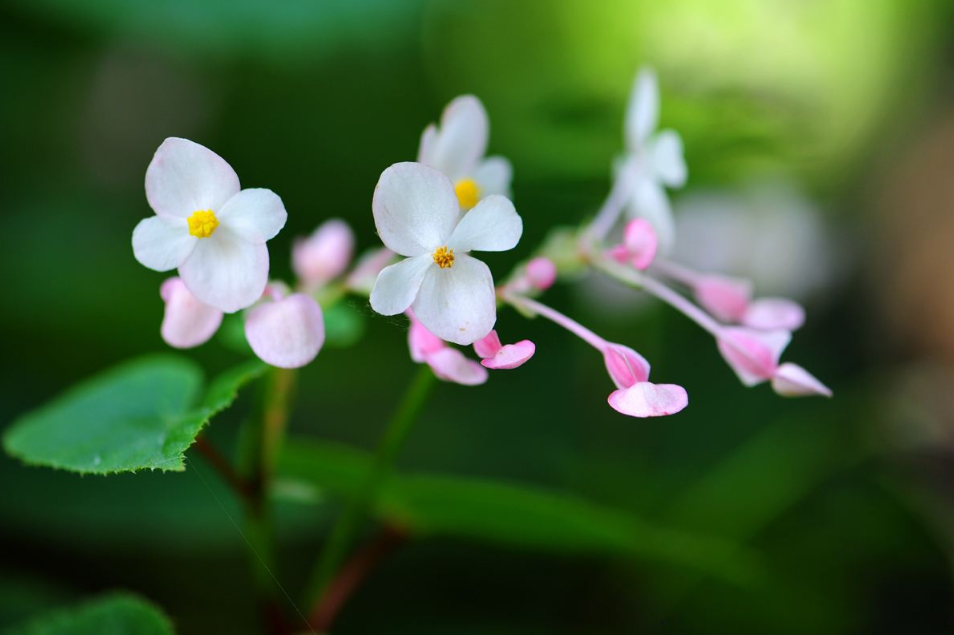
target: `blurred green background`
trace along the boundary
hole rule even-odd
[[[441,384],[398,460],[400,469],[487,477],[559,491],[649,520],[743,542],[763,557],[765,573],[755,582],[728,583],[676,568],[446,539],[413,541],[385,563],[344,609],[334,632],[447,634],[572,633],[954,633],[951,568],[954,551],[951,368],[954,364],[954,178],[954,7],[948,2],[889,0],[578,1],[324,0],[255,1],[7,0],[0,7],[0,265],[5,272],[0,321],[4,342],[0,407],[5,424],[88,375],[129,357],[166,348],[159,336],[161,276],[137,265],[130,247],[131,229],[148,213],[142,180],[153,151],[167,135],[191,138],[227,158],[247,187],[268,186],[285,200],[290,221],[270,247],[273,277],[290,279],[290,242],[331,216],[344,217],[355,229],[360,249],[376,246],[369,200],[383,168],[415,157],[420,133],[452,97],[468,91],[481,96],[492,118],[491,149],[515,163],[514,200],[527,228],[518,250],[487,259],[500,278],[556,225],[575,224],[598,208],[608,189],[611,159],[622,149],[622,118],[633,75],[642,63],[659,70],[663,123],[683,135],[691,179],[674,201],[698,211],[716,195],[749,207],[751,225],[785,204],[814,215],[811,235],[762,291],[767,295],[797,288],[810,316],[787,353],[835,389],[833,400],[788,400],[740,386],[706,334],[663,305],[628,303],[629,290],[579,281],[551,289],[546,299],[609,339],[632,345],[652,360],[654,379],[684,384],[692,404],[677,417],[645,421],[620,417],[604,404],[611,387],[598,354],[552,325],[502,310],[497,328],[506,342],[530,336],[539,349],[531,363],[475,389]],[[6,456],[0,459],[0,626],[106,589],[123,588],[143,594],[167,610],[181,633],[259,633],[236,504],[208,467],[193,456],[185,473],[87,477],[22,466]],[[355,299],[366,333],[352,348],[327,347],[303,373],[290,433],[371,448],[412,375],[403,320],[380,318]],[[317,505],[280,508],[282,584],[298,590],[337,505]],[[246,398],[210,427],[211,440],[230,449],[251,399]],[[215,340],[193,353],[211,374],[239,362],[241,356]],[[749,193],[780,182],[786,201],[770,203]],[[783,230],[768,250],[792,247]],[[736,251],[758,248],[753,237]]]

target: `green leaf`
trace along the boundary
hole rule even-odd
[[[488,480],[430,475],[393,475],[383,488],[372,511],[379,521],[399,526],[415,535],[460,537],[516,547],[543,551],[627,557],[632,560],[687,567],[737,582],[748,581],[757,573],[758,567],[753,555],[734,543],[715,538],[654,525],[630,513],[601,507],[567,494]],[[371,456],[365,453],[337,445],[310,441],[289,440],[279,463],[279,472],[285,480],[307,483],[327,493],[342,496],[352,496],[370,468]]]
[[[169,355],[143,358],[122,364],[73,388],[46,405],[20,418],[4,433],[4,450],[26,463],[85,473],[106,474],[147,469],[180,471],[184,469],[183,454],[210,418],[233,402],[240,387],[264,372],[266,366],[259,362],[251,362],[226,373],[214,381],[199,406],[194,407],[202,382],[202,371],[188,359]]]
[[[148,602],[134,595],[123,593],[116,593],[67,609],[61,609],[34,619],[7,632],[7,635],[173,635],[174,631],[168,618],[157,608]]]

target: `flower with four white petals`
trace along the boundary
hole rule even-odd
[[[441,171],[452,181],[460,206],[464,210],[472,209],[482,199],[495,194],[510,197],[510,188],[512,177],[512,166],[508,160],[500,156],[484,157],[489,139],[489,118],[483,105],[477,97],[470,95],[456,97],[443,111],[439,127],[433,123],[423,131],[418,154],[418,162],[431,166]]]
[[[657,77],[653,70],[644,67],[638,74],[632,90],[625,121],[626,153],[621,162],[617,178],[631,179],[630,192],[626,209],[630,217],[647,219],[653,226],[658,237],[660,251],[665,255],[671,248],[675,238],[674,221],[671,206],[665,188],[679,188],[685,184],[687,177],[687,168],[684,160],[682,140],[677,132],[669,129],[657,131],[660,98]]]
[[[287,214],[281,199],[271,190],[254,188],[242,190],[237,175],[228,163],[209,149],[186,139],[168,138],[159,147],[146,172],[146,196],[156,215],[140,222],[133,232],[132,243],[136,259],[146,267],[158,271],[177,269],[185,286],[202,303],[229,313],[248,307],[260,298],[268,281],[269,259],[265,243],[279,232],[286,222]]]
[[[516,246],[522,234],[522,221],[511,202],[503,196],[491,195],[461,217],[453,185],[445,175],[433,168],[417,163],[398,163],[387,168],[382,174],[374,192],[372,206],[376,229],[386,247],[407,258],[381,271],[371,292],[370,302],[373,309],[383,315],[396,315],[412,308],[418,320],[431,332],[443,340],[467,346],[489,334],[496,322],[496,294],[491,272],[484,263],[468,254],[472,251],[506,251]]]

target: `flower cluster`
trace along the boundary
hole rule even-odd
[[[490,126],[486,110],[476,96],[460,96],[447,106],[439,122],[424,129],[416,162],[395,163],[382,172],[370,203],[376,230],[385,248],[367,253],[352,267],[355,238],[346,222],[333,218],[293,245],[292,264],[298,280],[294,291],[280,281],[270,281],[267,242],[283,228],[287,215],[280,197],[266,189],[241,189],[235,172],[219,155],[188,140],[168,138],[159,148],[146,173],[146,194],[155,216],[142,221],[133,232],[133,251],[141,264],[158,271],[179,271],[160,286],[166,308],[160,334],[172,347],[187,348],[207,342],[221,326],[223,314],[244,311],[245,337],[254,353],[273,366],[296,368],[316,358],[326,338],[321,302],[335,302],[348,293],[368,296],[373,310],[385,316],[406,315],[409,321],[408,342],[411,360],[429,366],[438,378],[464,385],[479,385],[488,380],[488,369],[514,369],[531,360],[537,348],[529,339],[503,345],[496,330],[498,305],[511,305],[520,315],[546,318],[577,336],[601,354],[612,385],[607,404],[622,414],[636,417],[669,416],[687,407],[688,395],[680,385],[650,383],[650,363],[632,348],[605,340],[566,315],[539,301],[538,297],[557,281],[564,263],[590,268],[645,291],[675,308],[713,335],[720,353],[746,386],[768,381],[782,395],[830,395],[828,388],[799,366],[778,359],[806,317],[798,303],[782,298],[756,298],[750,281],[692,269],[668,258],[677,239],[667,188],[682,188],[688,176],[679,134],[671,130],[657,131],[660,105],[657,79],[650,69],[637,74],[624,125],[626,153],[616,160],[613,187],[598,214],[578,232],[571,249],[547,249],[517,268],[504,284],[496,285],[490,270],[474,253],[510,251],[521,241],[523,222],[510,198],[513,167],[503,156],[486,157]],[[453,345],[474,347],[475,360]]]

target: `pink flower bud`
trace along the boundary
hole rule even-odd
[[[648,381],[650,372],[650,366],[647,360],[631,348],[618,344],[609,344],[603,351],[605,364],[610,377],[619,389],[626,389],[637,383]]]
[[[296,368],[304,366],[314,360],[324,343],[325,331],[322,312],[317,302],[312,298],[304,294],[294,294],[284,298],[260,304],[249,311],[246,319],[245,328],[246,337],[254,353],[268,364],[281,368]]]
[[[530,340],[523,340],[514,344],[502,345],[497,332],[494,330],[484,338],[474,343],[474,349],[478,356],[482,358],[481,365],[487,368],[498,370],[516,368],[522,365],[535,354],[535,345]]]
[[[762,331],[738,327],[724,328],[717,341],[718,349],[726,361],[746,386],[753,386],[774,377],[778,368],[778,361],[781,354],[790,341],[791,333],[785,330]]]
[[[624,229],[624,245],[629,255],[632,266],[639,270],[644,270],[650,266],[656,256],[658,245],[657,233],[650,222],[642,218],[638,218],[629,222]]]
[[[198,346],[209,340],[219,328],[223,317],[222,311],[201,302],[191,293],[180,278],[174,277],[166,280],[161,286],[160,293],[165,303],[165,311],[161,329],[161,337],[172,347],[184,349]]]
[[[297,276],[309,286],[320,286],[337,277],[348,267],[352,256],[354,241],[353,232],[345,222],[339,219],[331,219],[319,226],[311,236],[303,240],[296,240],[293,249],[293,268]]]
[[[556,280],[557,276],[557,269],[555,265],[549,258],[543,257],[538,257],[531,260],[526,267],[526,277],[532,287],[539,291],[545,290],[552,286]]]
[[[736,323],[740,321],[748,308],[752,293],[752,284],[747,280],[712,274],[700,277],[694,286],[695,298],[703,307],[719,320],[729,323]]]

